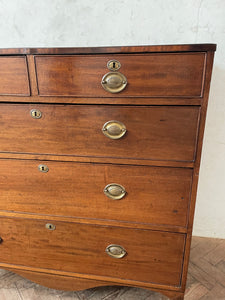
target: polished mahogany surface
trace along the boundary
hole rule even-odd
[[[44,48],[0,49],[0,263],[0,267],[13,271],[48,287],[70,290],[109,285],[126,285],[156,290],[173,299],[183,299],[186,281],[202,145],[215,46],[215,44],[197,44],[192,45],[131,46],[84,48]],[[115,66],[121,66],[118,70],[109,70],[109,61],[116,61]]]

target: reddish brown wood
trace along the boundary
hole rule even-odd
[[[37,82],[36,77],[36,73],[34,61],[34,56],[30,55],[27,55],[27,61],[29,76],[30,83],[31,95],[32,96],[34,97],[38,95]],[[34,101],[33,97],[32,100],[29,98],[30,99],[25,98],[25,101],[29,102],[32,101]],[[11,98],[10,100],[12,101]],[[18,99],[17,100],[18,102]],[[21,102],[21,99],[20,100]]]
[[[185,238],[184,234],[168,233],[147,230],[127,229],[113,227],[66,223],[62,222],[54,222],[56,230],[49,230],[45,228],[45,224],[51,222],[51,219],[44,221],[34,220],[22,220],[17,218],[13,219],[1,218],[1,223],[0,234],[3,240],[0,246],[0,261],[4,263],[48,269],[59,270],[104,276],[111,278],[119,278],[129,280],[141,281],[152,283],[179,286],[182,269],[183,254]],[[111,244],[115,244],[123,246],[128,254],[121,259],[116,259],[108,256],[105,251],[106,247]]]
[[[1,152],[0,155],[1,158],[22,159],[34,159],[38,161],[48,160],[72,162],[97,163],[103,163],[127,165],[153,166],[170,167],[174,167],[193,168],[194,166],[194,162],[180,161],[148,160],[144,160],[124,158],[116,158],[108,157],[110,158],[102,157],[86,157],[62,155],[39,154],[16,153],[5,152]]]
[[[116,282],[102,281],[84,278],[79,277],[69,276],[55,275],[48,273],[33,271],[23,270],[25,269],[6,268],[9,270],[14,272],[39,284],[53,288],[59,290],[67,290],[72,291],[76,290],[76,291],[95,287],[106,286],[115,286],[125,285],[120,283]],[[160,289],[152,287],[149,288],[145,286],[141,288],[149,289],[156,292],[163,294],[168,297],[172,299],[182,299],[183,294],[179,292],[171,290]],[[140,287],[141,286],[134,283],[133,282],[132,286]],[[130,286],[129,284],[125,284],[128,286]]]
[[[102,219],[90,218],[86,218],[66,216],[59,215],[43,214],[34,213],[16,212],[8,211],[4,210],[4,211],[0,210],[0,216],[7,217],[13,217],[25,219],[28,218],[34,218],[40,220],[45,220],[50,217],[52,221],[57,221],[75,223],[79,222],[80,223],[94,225],[99,224],[97,225],[108,226],[116,226],[125,228],[140,229],[168,232],[185,233],[186,235],[187,231],[187,228],[178,226],[167,225],[161,224],[141,223],[133,222],[128,222],[120,220]]]
[[[159,97],[155,98],[137,97],[130,98],[126,97],[110,98],[106,97],[102,98],[94,97],[96,98],[69,97],[50,97],[52,96],[45,97],[41,97],[36,95],[32,95],[31,97],[20,96],[19,101],[22,103],[34,103],[36,102],[41,103],[62,104],[60,103],[69,104],[96,104],[101,105],[99,104],[124,105],[182,105],[190,105],[190,106],[194,105],[199,106],[202,102],[202,98],[192,98],[194,97],[188,98],[167,98]],[[18,96],[0,96],[0,102],[18,102]],[[36,77],[32,79],[35,83]]]
[[[67,216],[84,218],[107,219],[122,221],[186,227],[192,177],[192,170],[188,169],[129,166],[98,164],[84,164],[65,162],[45,162],[14,160],[0,160],[1,175],[0,180],[0,210]],[[119,200],[113,200],[107,197],[103,192],[104,187],[111,183],[117,183],[125,187],[127,193],[125,197]],[[38,166],[41,162],[49,167],[49,172],[43,173],[38,170]],[[19,175],[21,170],[23,170],[23,176]]]
[[[25,96],[29,96],[30,94],[28,76],[27,65],[25,56],[4,56],[0,57],[0,95],[10,95]]]
[[[46,269],[61,270],[101,276],[106,276],[110,278],[117,278],[154,283],[172,285],[176,286],[180,285],[185,235],[172,233],[163,233],[155,231],[127,229],[112,227],[65,223],[61,222],[54,222],[56,229],[52,231],[45,228],[45,224],[51,222],[51,220],[42,221],[32,220],[10,219],[2,218],[0,233],[3,240],[1,246],[0,257],[1,263],[6,263],[24,266],[37,267]],[[108,256],[105,251],[106,247],[112,244],[122,245],[127,250],[127,255],[121,259],[116,259]]]
[[[206,75],[204,85],[204,96],[203,102],[201,108],[200,122],[199,126],[198,141],[197,145],[196,158],[193,173],[193,180],[191,194],[191,199],[189,213],[188,228],[188,232],[185,249],[184,264],[184,268],[182,281],[182,285],[183,289],[185,289],[187,277],[189,259],[190,255],[191,238],[193,225],[194,215],[196,200],[198,182],[201,157],[203,138],[204,133],[206,116],[208,101],[209,92],[214,56],[214,52],[208,52],[207,55],[206,71]]]
[[[14,105],[2,104],[0,113],[1,119],[1,124],[0,137],[1,141],[0,152],[10,152],[33,153],[65,155],[104,157],[139,159],[187,161],[194,161],[199,111],[198,107],[159,107],[97,106],[62,106],[42,105]],[[111,120],[116,120],[124,123],[127,129],[125,136],[117,140],[111,140],[102,133],[102,128],[105,123]],[[39,109],[42,113],[42,118],[38,119],[33,119],[30,115],[30,109]]]
[[[0,67],[0,101],[9,104],[1,104],[0,117],[0,162],[1,166],[0,181],[0,234],[3,238],[0,254],[0,266],[17,272],[33,280],[50,287],[70,290],[110,284],[138,286],[159,291],[173,299],[183,299],[186,281],[201,152],[214,52],[217,46],[213,44],[185,45],[125,47],[0,49]],[[128,85],[122,93],[111,95],[101,87],[101,78],[108,70],[105,63],[112,58],[118,59],[122,64],[120,71],[128,78]],[[125,136],[119,140],[113,141],[105,137],[101,131],[103,124],[111,119],[123,122],[128,130]],[[109,199],[101,192],[109,181],[120,183],[128,190],[125,199],[114,201]],[[129,252],[121,261],[110,258],[104,251],[107,243],[120,243]],[[31,119],[30,110],[34,108],[42,110],[42,119]],[[38,171],[36,166],[41,163],[49,165],[49,172],[45,174]],[[46,221],[56,224],[56,231],[45,230]],[[26,59],[28,63],[29,81],[28,76]],[[10,102],[21,102],[15,105]],[[29,105],[22,102],[34,103]]]
[[[136,97],[155,97],[159,96],[200,97],[202,94],[202,81],[204,77],[203,71],[204,69],[205,53],[180,53],[178,54],[153,54],[107,55],[102,55],[86,56],[82,55],[76,56],[36,56],[35,58],[39,95],[44,96],[54,96],[113,97],[112,98],[129,96]],[[102,77],[109,72],[107,66],[107,62],[113,59],[120,61],[121,67],[119,71],[126,76],[128,83],[127,87],[121,93],[113,94],[105,91],[101,85]]]
[[[195,169],[195,173],[198,174],[199,172],[201,157],[202,145],[203,141],[203,137],[204,133],[206,116],[207,110],[209,93],[211,78],[212,71],[213,65],[214,56],[214,52],[208,52],[207,55],[206,71],[206,75],[204,85],[204,100],[201,107],[201,117],[199,126],[198,143]]]
[[[186,286],[187,278],[188,268],[190,253],[191,245],[191,241],[192,235],[188,233],[186,237],[185,249],[184,253],[183,270],[181,284],[182,290],[185,290]]]
[[[124,46],[102,47],[93,47],[61,48],[10,48],[0,49],[0,54],[83,54],[113,53],[134,53],[157,52],[189,52],[196,51],[194,52],[209,51],[216,51],[216,44],[182,44],[180,45],[154,45],[148,46],[150,45],[134,46]]]
[[[50,288],[60,290],[64,290],[77,291],[96,287],[101,286],[106,286],[113,285],[113,283],[110,284],[110,283],[106,281],[102,281],[94,280],[83,278],[69,276],[55,275],[47,273],[31,271],[29,271],[21,269],[7,268],[7,269],[24,277],[27,278],[32,281],[44,286],[48,286]]]

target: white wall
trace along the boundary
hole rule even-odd
[[[195,235],[225,238],[225,0],[111,0],[0,0],[0,48],[15,47],[44,47],[128,45],[192,43],[218,43],[218,49],[216,53],[205,136],[196,211],[194,230]]]

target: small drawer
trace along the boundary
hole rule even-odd
[[[150,224],[186,227],[187,223],[188,210],[192,177],[192,169],[152,167],[148,166],[134,166],[63,162],[45,161],[45,162],[25,160],[0,160],[0,166],[1,170],[0,179],[0,210],[4,210],[20,212],[46,214],[77,217],[103,219]]]
[[[107,158],[118,158],[160,160],[185,161],[193,161],[195,158],[195,151],[199,114],[199,107],[193,106],[151,106],[113,106],[101,105],[103,106],[79,105],[15,105],[1,104],[0,115],[0,139],[1,141],[0,152],[14,152],[82,156],[87,157],[87,156]]]
[[[88,225],[77,223],[56,222],[49,220],[41,220],[13,218],[1,218],[0,236],[2,240],[0,246],[0,262],[6,264],[21,266],[26,266],[36,268],[49,269],[115,278],[173,286],[179,286],[182,274],[183,254],[186,236],[183,234],[155,231],[93,225]]]
[[[8,95],[29,96],[30,94],[30,89],[29,85],[27,65],[26,58],[25,56],[1,56],[0,59],[0,95]]]
[[[73,55],[35,56],[36,68],[39,96],[64,96],[87,97],[168,97],[201,97],[204,77],[205,53],[152,53],[154,54],[106,55]],[[115,60],[115,69],[108,63]],[[108,69],[107,65],[110,65]]]

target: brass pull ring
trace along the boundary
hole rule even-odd
[[[111,93],[116,93],[120,92],[125,89],[125,88],[127,84],[127,80],[125,76],[122,73],[118,72],[109,72],[103,76],[102,81],[101,83],[103,88],[107,91]]]
[[[125,249],[122,246],[114,244],[110,244],[112,245],[107,246],[105,251],[106,251],[107,254],[111,257],[119,259],[124,257],[127,253]]]
[[[103,191],[104,191],[104,194],[109,198],[115,200],[119,200],[123,198],[126,194],[126,191],[124,187],[123,186],[116,183],[113,183],[106,185]]]
[[[126,133],[126,129],[125,125],[121,122],[114,120],[113,120],[106,122],[103,126],[102,131],[104,135],[111,139],[120,139]]]

